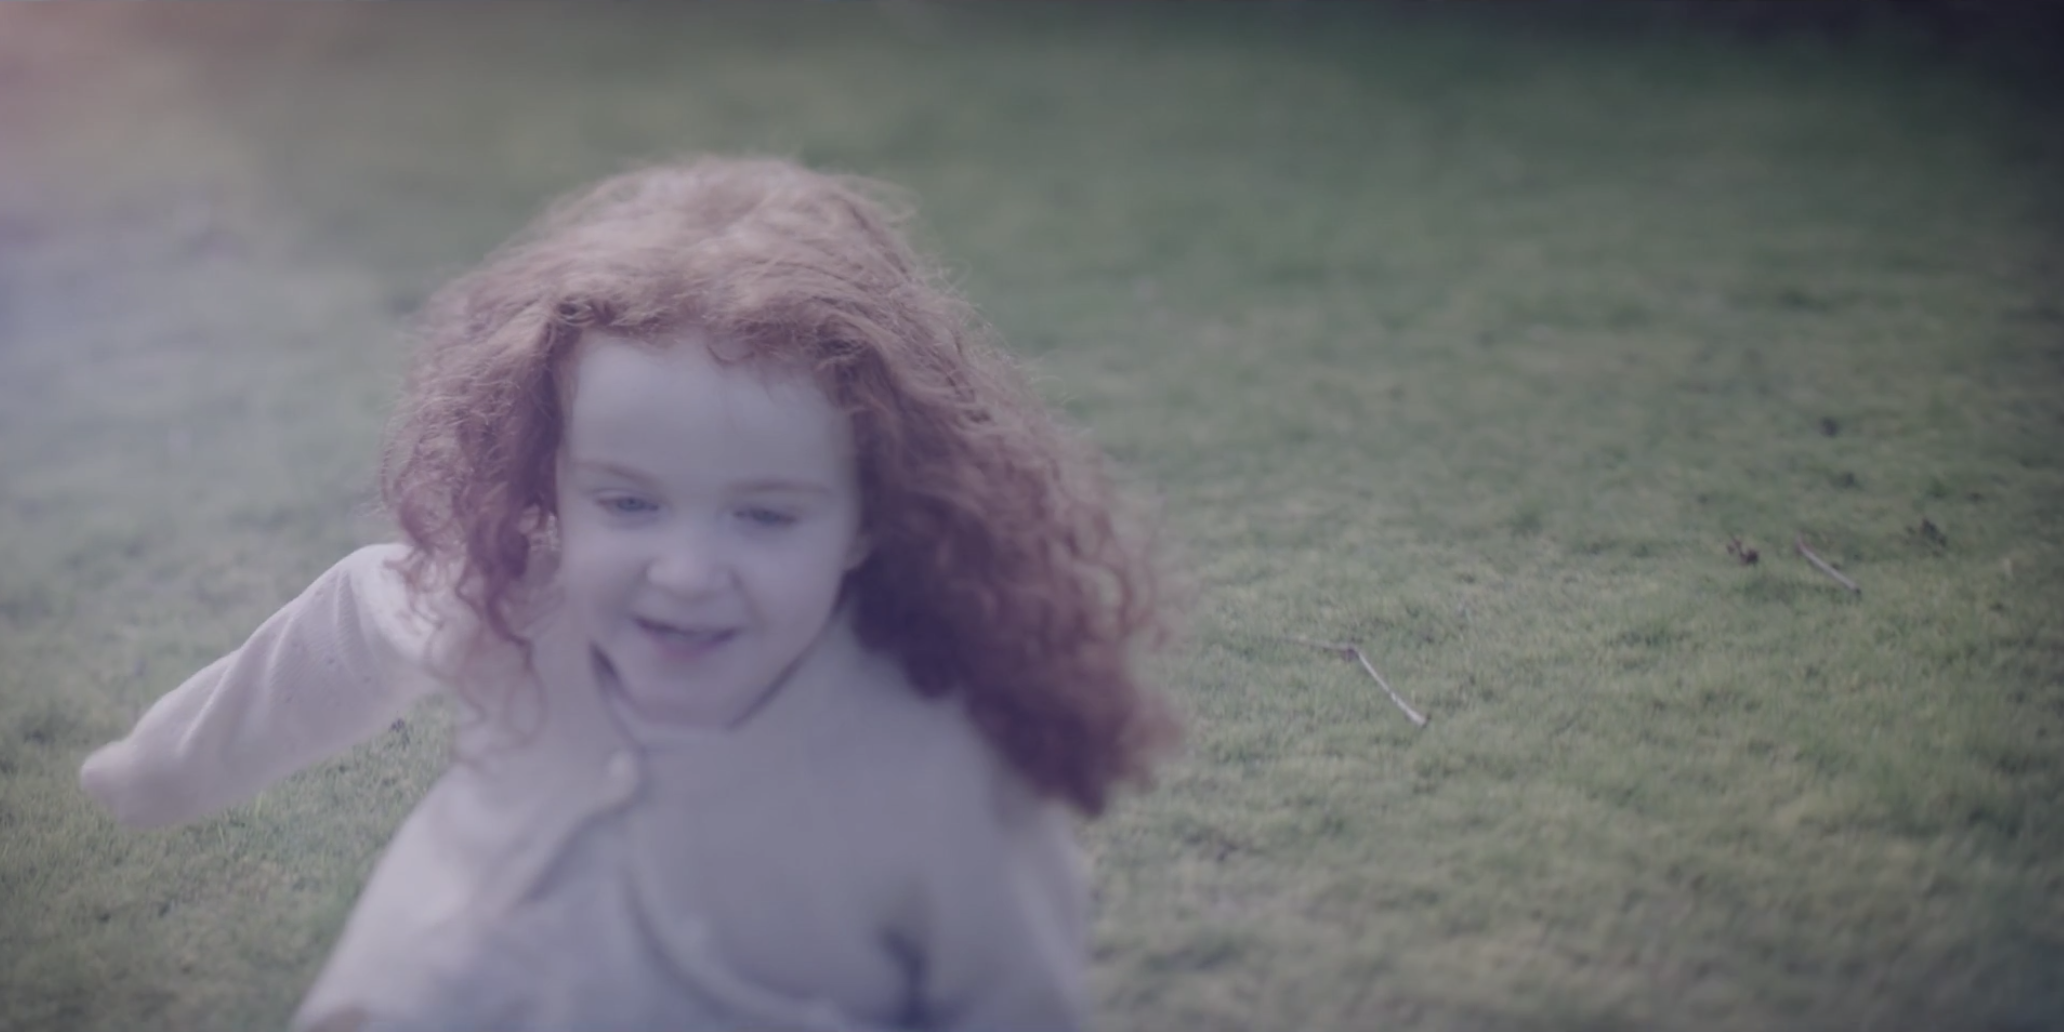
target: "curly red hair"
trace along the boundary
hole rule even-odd
[[[858,635],[870,646],[898,657],[919,692],[959,695],[980,731],[1038,789],[1096,815],[1117,783],[1144,783],[1151,760],[1176,737],[1173,715],[1136,672],[1137,651],[1166,641],[1166,597],[1142,526],[1126,519],[1099,452],[1054,418],[976,316],[900,233],[905,210],[881,184],[809,171],[786,161],[706,159],[615,176],[560,202],[477,269],[434,295],[420,319],[421,354],[389,436],[382,471],[383,496],[415,551],[403,571],[416,591],[446,584],[495,636],[521,645],[522,585],[553,525],[564,377],[580,339],[594,330],[662,345],[686,326],[702,329],[757,364],[805,370],[853,423],[870,557],[848,577]]]

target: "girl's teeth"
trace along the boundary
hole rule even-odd
[[[646,624],[651,630],[668,639],[689,644],[702,644],[720,637],[721,631],[691,631],[655,624]]]

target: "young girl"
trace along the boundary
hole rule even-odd
[[[1160,641],[1162,603],[1144,546],[1119,519],[1097,455],[1057,423],[905,240],[870,186],[774,161],[709,160],[615,177],[565,202],[426,306],[423,352],[387,444],[383,493],[407,540],[351,554],[224,657],[154,704],[130,735],[87,759],[81,784],[130,826],[188,822],[248,798],[269,782],[376,734],[422,694],[452,687],[464,705],[453,765],[396,833],[294,1024],[299,1029],[1074,1029],[1086,1024],[1086,893],[1065,805],[1092,816],[1173,737],[1172,717],[1132,669],[1136,647]]]

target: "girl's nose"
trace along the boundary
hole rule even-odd
[[[690,597],[715,590],[723,586],[729,572],[721,551],[705,538],[683,535],[670,541],[654,556],[647,569],[648,580],[655,586],[673,594]]]

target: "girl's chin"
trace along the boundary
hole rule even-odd
[[[671,679],[640,677],[634,672],[627,680],[619,678],[616,691],[624,703],[641,717],[659,723],[687,726],[723,726],[735,717],[745,702],[740,696],[748,694],[707,683],[698,684]]]
[[[611,688],[621,701],[642,718],[658,723],[689,727],[723,727],[752,709],[768,686],[751,684],[723,660],[728,651],[719,647],[686,664],[654,651],[645,640],[635,647],[608,658],[614,676]]]

